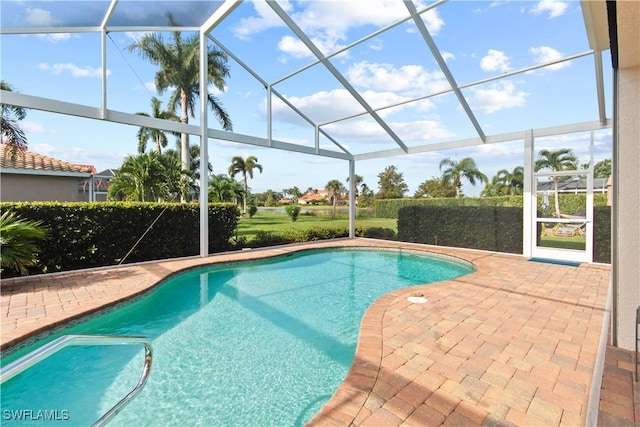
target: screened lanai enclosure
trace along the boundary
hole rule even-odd
[[[615,64],[610,35],[616,32],[615,8],[603,1],[566,2],[549,0],[514,2],[387,0],[365,1],[89,1],[2,2],[2,76],[19,90],[1,92],[2,103],[25,107],[65,122],[68,115],[92,123],[109,123],[110,129],[149,127],[190,135],[190,143],[200,145],[201,164],[220,162],[218,147],[258,147],[279,153],[278,174],[284,174],[304,157],[341,163],[350,184],[350,234],[355,236],[355,177],[377,160],[413,159],[416,170],[423,168],[424,180],[440,172],[423,166],[435,154],[454,156],[469,148],[496,158],[514,154],[524,168],[523,255],[592,262],[594,163],[614,155]],[[232,130],[223,130],[218,117],[201,95],[188,124],[135,114],[149,109],[150,97],[159,95],[152,79],[158,69],[129,46],[153,32],[169,43],[176,32],[199,39],[199,70],[209,66],[205,52],[212,49],[225,56],[229,73],[218,87],[208,84],[205,73],[199,73],[198,94],[210,93],[225,108],[233,122]],[[539,207],[549,196],[548,183],[559,175],[548,170],[533,171],[539,150],[569,148],[579,156],[579,168],[563,178],[584,182],[585,203],[580,209],[563,215],[539,214]],[[580,250],[569,251],[536,246],[536,234],[540,223],[578,228],[587,242]],[[208,256],[207,191],[200,191],[201,256]],[[46,76],[75,76],[74,85],[58,85],[32,77],[36,71]],[[200,189],[208,186],[208,174],[200,174]],[[171,87],[161,99],[168,104]]]

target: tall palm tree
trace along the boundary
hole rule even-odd
[[[159,129],[145,127],[141,127],[137,133],[138,141],[138,152],[141,154],[146,151],[147,142],[152,139],[156,146],[156,152],[161,155],[162,149],[168,145],[167,132]],[[161,119],[178,121],[179,119],[172,111],[162,111],[161,108],[162,102],[156,97],[152,97],[151,102],[152,110],[152,114],[141,112],[135,113],[138,115],[157,118]],[[179,136],[179,134],[171,132],[174,136]]]
[[[452,183],[456,189],[456,198],[460,198],[462,183],[462,178],[467,179],[473,186],[478,181],[485,183],[488,181],[487,177],[478,169],[475,162],[472,158],[468,157],[457,162],[449,158],[442,159],[439,166],[440,171],[442,171],[442,179],[443,183]],[[443,167],[447,168],[443,171]]]
[[[19,126],[17,122],[26,118],[26,108],[0,103],[0,128],[1,132],[0,137],[1,141],[8,144],[8,148],[12,158],[15,158],[16,154],[20,152],[24,152],[27,148],[27,140],[23,130]],[[0,89],[8,91],[13,91],[13,86],[1,79],[0,84]]]
[[[336,213],[336,209],[337,201],[340,195],[345,189],[344,185],[338,180],[334,179],[326,183],[325,190],[329,190],[329,195],[333,208],[332,215],[332,219],[335,219]]]
[[[505,186],[508,194],[511,195],[522,194],[524,187],[524,169],[522,166],[518,166],[511,172],[505,169],[498,171],[496,175],[497,181]]]
[[[155,83],[157,91],[162,96],[167,89],[174,91],[170,97],[169,104],[175,113],[179,107],[181,113],[180,118],[181,123],[188,123],[190,116],[195,117],[196,99],[200,96],[199,69],[199,39],[197,35],[183,39],[180,31],[174,31],[172,43],[165,43],[162,35],[154,33],[146,35],[127,47],[130,52],[137,51],[143,58],[162,68],[155,74]],[[227,57],[225,53],[211,46],[207,50],[208,63],[207,76],[207,83],[212,84],[219,90],[224,90],[225,78],[229,77],[229,69],[227,65]],[[206,96],[208,103],[224,130],[232,130],[232,123],[229,116],[216,97],[207,92]],[[189,170],[189,134],[181,134],[181,159],[182,169]],[[169,13],[168,17],[171,25],[178,25]]]
[[[258,163],[258,159],[254,156],[249,156],[245,159],[240,156],[234,156],[231,161],[231,164],[228,169],[228,173],[232,178],[239,173],[242,174],[244,187],[243,200],[243,212],[247,214],[247,198],[248,190],[247,175],[253,180],[253,170],[258,169],[262,174],[263,167]]]
[[[172,189],[176,187],[177,183],[168,181],[168,178],[173,176],[165,167],[158,154],[154,152],[150,152],[126,157],[122,165],[118,170],[112,179],[109,188],[109,197],[112,199],[121,199],[127,201],[158,201],[170,197]]]
[[[548,169],[552,171],[577,170],[578,160],[571,149],[563,148],[565,149],[553,150],[555,151],[544,149],[539,152],[539,157],[535,162],[534,168],[536,172],[543,169]],[[555,200],[555,214],[558,219],[561,216],[559,202],[559,194],[558,187],[559,177],[554,175],[552,178],[554,184]]]

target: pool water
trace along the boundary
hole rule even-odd
[[[474,271],[470,264],[415,253],[379,250],[333,250],[308,251],[266,260],[208,266],[176,275],[143,298],[68,328],[9,357],[3,357],[3,364],[63,334],[111,334],[144,335],[152,340],[154,356],[150,379],[140,394],[113,419],[110,425],[132,426],[185,425],[218,426],[284,426],[303,425],[325,404],[344,378],[353,360],[361,318],[370,304],[381,295],[398,288],[450,279]],[[68,347],[2,385],[2,425],[47,425],[34,420],[41,411],[68,417],[66,421],[52,421],[57,425],[90,425],[134,387],[141,373],[143,360],[141,347]]]

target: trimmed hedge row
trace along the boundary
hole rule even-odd
[[[13,210],[21,217],[30,220],[40,220],[49,231],[49,238],[41,243],[37,266],[33,268],[33,273],[45,273],[119,264],[126,257],[125,263],[198,255],[199,251],[199,206],[194,204],[126,203],[119,202],[105,203],[6,203],[0,203],[0,210]],[[233,235],[237,225],[238,211],[235,204],[209,204],[209,253],[220,252],[230,248],[229,238]],[[127,257],[129,252],[152,224],[152,228]]]
[[[515,196],[483,197],[443,198],[431,198],[417,199],[409,198],[376,200],[375,205],[375,216],[379,218],[398,218],[398,213],[401,208],[408,206],[451,207],[472,206],[517,207],[523,208],[523,195],[517,195]],[[585,209],[586,203],[586,194],[560,194],[560,202],[562,213],[573,214]],[[607,194],[597,193],[594,196],[594,206],[606,206]],[[553,194],[549,194],[549,206],[546,211],[553,212],[555,208],[555,200]],[[538,197],[538,209],[541,210],[542,197]]]
[[[268,246],[330,239],[348,237],[350,230],[346,227],[314,227],[314,228],[302,230],[290,230],[282,232],[276,232],[260,231],[249,241],[244,241],[236,242],[238,246],[255,248]],[[377,227],[365,228],[367,229],[356,228],[355,232],[356,236],[361,237],[377,238],[389,240],[395,240],[395,232],[391,229]]]
[[[521,208],[497,207],[442,207],[408,206],[400,209],[398,221],[398,240],[402,241],[495,251],[522,254],[522,245],[523,213]],[[594,230],[593,261],[603,263],[611,263],[611,207],[597,205],[594,209]],[[538,237],[541,230],[539,226]]]
[[[522,209],[515,207],[481,206],[453,206],[449,207],[433,206],[410,206],[399,209],[398,226],[398,240],[410,242],[432,244],[454,247],[459,247],[513,253],[522,253],[523,242],[522,238],[523,220]]]
[[[596,206],[594,209],[594,227],[593,258],[595,262],[606,263],[611,263],[611,206]]]

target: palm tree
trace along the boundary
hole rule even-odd
[[[562,149],[553,151],[544,149],[539,152],[539,158],[535,162],[534,168],[536,172],[543,169],[548,169],[552,171],[575,170],[577,169],[577,159],[571,149]],[[555,200],[555,216],[559,219],[561,215],[559,205],[558,176],[553,175],[552,178],[554,184]]]
[[[242,198],[243,192],[241,184],[224,174],[219,174],[215,175],[212,175],[209,180],[209,188],[208,193],[210,202],[233,202],[238,203]]]
[[[448,158],[442,159],[439,166],[441,172],[445,166],[446,168],[443,172],[442,179],[443,183],[452,183],[456,189],[456,198],[460,197],[462,182],[461,183],[462,178],[467,179],[474,186],[477,180],[485,184],[488,180],[487,178],[483,173],[479,171],[475,162],[472,158],[468,157],[458,162]]]
[[[325,189],[329,191],[329,196],[332,206],[333,206],[332,219],[335,219],[336,213],[336,209],[337,201],[341,193],[345,191],[345,186],[338,180],[334,179],[329,181],[325,187]]]
[[[243,200],[243,212],[247,214],[247,198],[248,190],[247,175],[253,180],[253,170],[258,169],[262,174],[263,167],[258,163],[258,159],[254,156],[249,156],[245,159],[240,156],[234,156],[228,169],[228,173],[232,178],[239,173],[242,174],[244,187]]]
[[[155,142],[156,148],[156,152],[161,155],[162,149],[168,145],[168,139],[165,131],[158,129],[145,127],[141,127],[137,133],[138,141],[138,152],[141,154],[145,152],[147,143],[150,139]],[[162,111],[161,106],[162,102],[156,97],[152,97],[151,101],[152,111],[151,117],[148,113],[142,112],[135,113],[138,115],[157,118],[161,119],[178,121],[179,119],[172,111]],[[179,134],[171,132],[174,136],[179,136]]]
[[[496,175],[497,181],[505,186],[508,194],[511,195],[522,194],[524,187],[524,169],[522,166],[518,166],[511,172],[505,169],[498,171]]]
[[[17,122],[26,118],[26,108],[0,103],[0,126],[1,134],[0,138],[3,143],[6,142],[12,159],[14,159],[17,153],[26,151],[27,146],[27,140],[23,130],[19,126]],[[8,91],[13,91],[13,86],[1,79],[0,84],[0,89]]]
[[[180,31],[174,31],[173,36],[173,43],[166,43],[161,35],[155,33],[146,35],[127,47],[130,52],[136,51],[144,58],[162,69],[155,74],[155,83],[158,94],[163,95],[167,89],[173,90],[169,103],[175,114],[179,106],[181,112],[180,121],[186,124],[189,119],[189,114],[194,117],[197,97],[201,96],[199,78],[199,36],[194,36],[183,39]],[[225,53],[211,46],[207,50],[207,83],[212,84],[219,90],[224,90],[225,80],[229,75],[229,70],[227,66],[227,57]],[[224,130],[232,130],[232,121],[218,99],[211,94],[207,93],[207,101]],[[189,135],[184,133],[181,136],[181,161],[182,169],[189,170]],[[178,25],[169,13],[168,18],[172,26]]]
[[[48,233],[40,221],[30,221],[19,218],[14,212],[4,211],[0,217],[0,271],[6,269],[19,272],[22,276],[28,274],[28,268],[36,263],[36,259],[35,254],[39,249],[36,242],[46,238]]]
[[[109,188],[109,197],[112,199],[121,199],[127,201],[158,201],[170,197],[172,190],[179,186],[179,183],[173,182],[176,175],[167,170],[160,157],[156,152],[150,152],[126,157],[122,165],[118,170],[112,179]]]
[[[358,186],[360,186],[364,181],[363,177],[360,175],[355,174],[354,177],[354,183],[353,185],[356,201],[359,195],[359,191]],[[347,177],[346,181],[349,182],[349,177]]]

